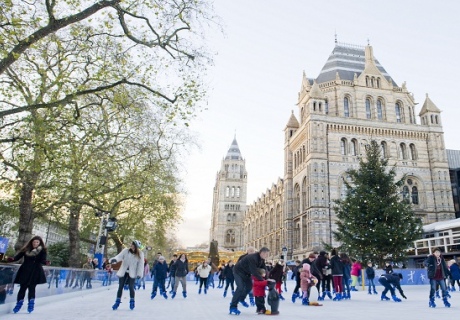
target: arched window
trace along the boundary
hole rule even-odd
[[[431,123],[434,124],[434,117],[435,116],[431,115]]]
[[[345,117],[349,117],[350,115],[349,106],[350,108],[349,103],[349,99],[350,98],[346,97],[344,99],[344,115]]]
[[[342,138],[340,142],[341,153],[342,155],[346,155],[347,153],[347,140],[344,138]]]
[[[231,222],[232,220],[232,215],[229,213],[227,216],[227,222]]]
[[[230,195],[230,189],[227,185],[225,195],[227,197],[231,196]]]
[[[356,156],[357,154],[357,141],[356,139],[352,139],[351,142],[350,149],[350,153],[352,156]]]
[[[377,116],[378,120],[382,120],[383,119],[382,104],[381,100],[379,100],[381,99],[377,100]]]
[[[372,77],[371,80],[371,87],[374,87],[374,79],[376,78]]]
[[[406,146],[403,142],[402,144],[401,142],[399,150],[400,152],[399,156],[401,156],[398,158],[403,159],[407,159],[407,153]]]
[[[410,123],[414,123],[412,115],[412,110],[410,106],[408,107],[409,119]]]
[[[381,152],[382,158],[386,158],[388,157],[387,150],[387,145],[385,141],[384,141],[382,142],[381,143]]]
[[[342,201],[343,200],[346,198],[347,194],[347,188],[345,182],[342,182],[341,189],[341,193],[340,197]]]
[[[235,234],[234,230],[230,229],[228,229],[226,235],[225,240],[226,244],[235,244]]]
[[[395,108],[396,118],[396,120],[399,124],[401,121],[401,107],[399,103],[396,103]]]
[[[313,111],[316,111],[316,102],[313,102]]]
[[[329,112],[329,106],[327,98],[325,101],[325,114],[328,114]]]
[[[240,196],[240,187],[237,187],[236,192],[236,197],[239,198]]]
[[[377,88],[380,88],[380,79],[378,76],[377,81]]]
[[[417,187],[415,186],[413,186],[412,189],[412,203],[415,204],[419,204],[418,191]]]
[[[371,119],[372,116],[371,111],[371,103],[370,99],[366,99],[365,103],[366,111],[366,117],[367,119]]]
[[[231,197],[235,197],[235,187],[232,187],[231,190]]]
[[[417,156],[416,149],[414,144],[410,144],[410,154],[411,160],[417,160]]]
[[[409,195],[409,190],[408,186],[404,186],[403,189],[402,193],[403,199],[404,200],[408,202],[409,202],[410,194]]]
[[[435,123],[438,124],[438,117],[436,114],[435,119]]]

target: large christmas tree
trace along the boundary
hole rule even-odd
[[[359,170],[351,169],[347,171],[347,176],[344,180],[347,190],[345,198],[335,201],[334,209],[337,216],[337,231],[333,232],[334,238],[342,244],[340,250],[363,260],[371,260],[382,266],[385,260],[390,258],[395,261],[404,261],[406,249],[413,245],[413,241],[420,238],[422,227],[420,219],[415,216],[409,202],[401,197],[401,187],[405,178],[396,181],[396,172],[394,167],[388,168],[388,160],[381,156],[380,144],[373,140],[366,148],[366,157],[360,159]]]

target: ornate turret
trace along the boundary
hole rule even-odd
[[[419,114],[420,117],[422,122],[422,125],[435,126],[440,126],[441,124],[441,120],[440,115],[441,111],[432,101],[429,97],[427,92],[425,101],[423,105]]]

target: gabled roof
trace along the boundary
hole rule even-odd
[[[243,160],[243,158],[239,149],[239,147],[235,137],[229,149],[225,158],[225,160]]]
[[[315,80],[319,84],[330,81],[336,80],[336,75],[337,73],[340,79],[353,81],[355,72],[358,76],[365,70],[365,47],[336,43],[334,48],[326,63],[323,67],[319,75]],[[392,82],[394,86],[399,87],[379,62],[376,58],[374,60],[377,68],[387,80]]]
[[[310,91],[309,94],[311,98],[322,99],[324,99],[324,95],[316,81],[314,81]]]
[[[427,93],[426,96],[426,98],[424,103],[419,114],[420,115],[421,115],[427,112],[433,112],[440,113],[441,111],[432,101],[429,97]]]
[[[286,127],[293,128],[299,128],[299,123],[294,114],[294,111],[292,111],[291,115],[287,124]]]

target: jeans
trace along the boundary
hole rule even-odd
[[[152,294],[154,292],[156,293],[159,286],[160,295],[161,294],[166,291],[165,286],[165,280],[164,278],[160,279],[159,277],[155,277],[152,290]]]
[[[236,289],[231,301],[230,306],[230,308],[237,308],[237,306],[240,301],[244,301],[249,292],[252,290],[252,281],[250,276],[242,276],[235,272],[234,276],[236,285]]]
[[[429,297],[430,299],[434,298],[434,297],[436,290],[436,286],[439,285],[441,289],[443,298],[447,296],[446,284],[444,279],[440,280],[430,279],[430,293]]]

